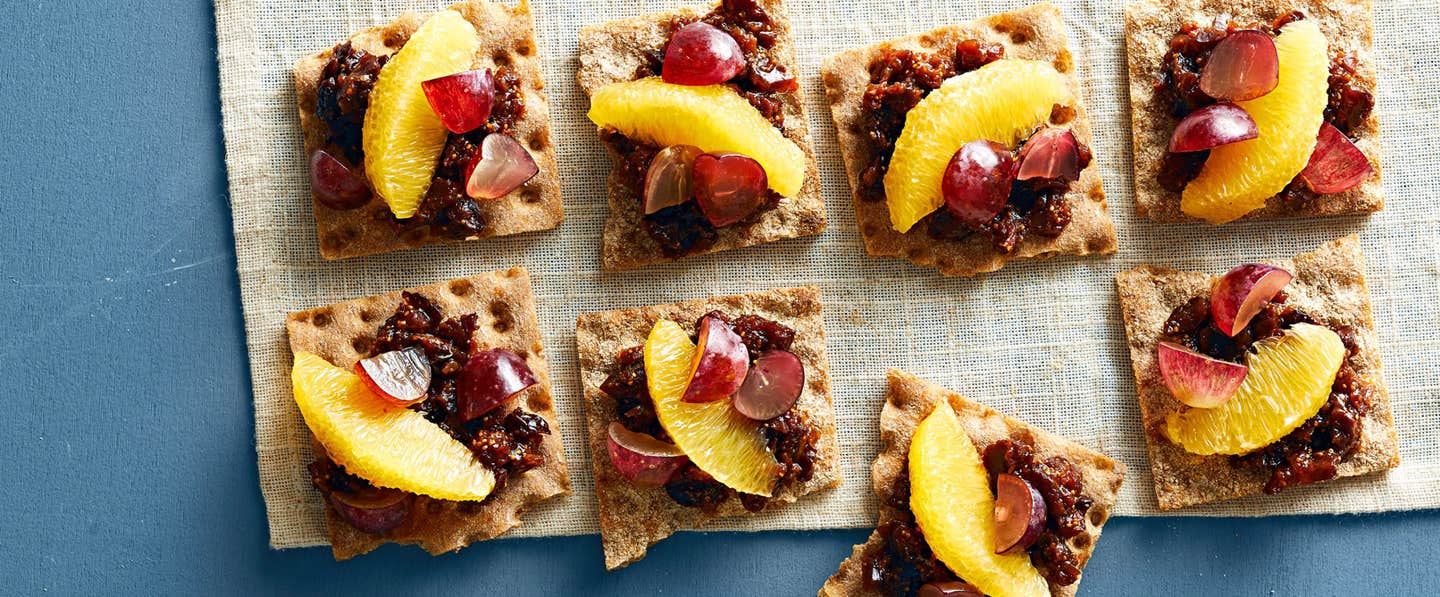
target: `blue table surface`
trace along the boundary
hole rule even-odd
[[[255,462],[252,407],[223,157],[212,7],[203,0],[175,0],[144,7],[123,3],[15,3],[7,12],[11,40],[0,92],[0,269],[0,308],[9,315],[0,368],[10,412],[0,418],[0,594],[99,594],[812,595],[868,530],[754,533],[682,533],[659,544],[645,560],[616,573],[603,572],[599,537],[499,540],[433,559],[414,547],[388,546],[359,559],[336,564],[326,548],[270,551]],[[1084,595],[1365,595],[1430,594],[1440,581],[1437,569],[1440,511],[1383,515],[1254,519],[1118,518],[1109,523],[1082,585]]]

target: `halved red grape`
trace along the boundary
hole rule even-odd
[[[1157,348],[1157,359],[1163,382],[1174,398],[1183,404],[1195,408],[1216,408],[1226,403],[1235,393],[1248,375],[1248,366],[1216,359],[1171,342],[1161,342]]]
[[[489,117],[493,108],[495,90],[493,77],[490,69],[479,69],[454,74],[421,82],[422,88],[432,109],[449,131],[456,134],[462,134],[476,129],[483,125]]]
[[[511,351],[496,348],[483,351],[472,356],[462,369],[457,379],[456,390],[459,413],[463,420],[469,421],[484,415],[507,401],[520,392],[538,383],[538,379],[523,358]]]
[[[791,352],[771,348],[757,357],[743,383],[734,397],[733,405],[737,411],[749,418],[762,421],[775,418],[790,410],[802,394],[805,383],[805,372],[801,360]]]
[[[390,351],[358,361],[355,366],[355,371],[365,385],[380,398],[399,405],[407,406],[425,398],[431,381],[432,372],[430,363],[423,349],[416,347],[409,347],[401,350]]]
[[[963,581],[938,581],[922,585],[916,594],[919,597],[985,597],[983,592],[978,587]]]
[[[666,49],[661,76],[665,82],[682,85],[709,85],[722,83],[740,74],[747,64],[739,44],[727,33],[705,22],[694,22],[681,27],[674,32]]]
[[[965,144],[953,155],[944,172],[942,182],[942,193],[948,208],[964,224],[971,227],[978,227],[988,222],[998,214],[1008,200],[1013,182],[1014,170],[1012,152],[1001,144],[986,140],[977,140]]]
[[[1025,480],[1015,475],[1006,473],[996,477],[996,497],[993,510],[996,536],[995,554],[1016,553],[1027,549],[1034,544],[1045,524],[1047,512],[1045,503],[1038,490]]]
[[[312,154],[310,162],[310,180],[315,198],[323,205],[331,209],[340,210],[355,209],[367,204],[373,194],[368,182],[358,169],[352,168],[321,148]]]
[[[1251,100],[1265,95],[1277,88],[1279,75],[1278,54],[1273,38],[1266,33],[1253,30],[1243,30],[1230,33],[1215,46],[1202,69],[1198,87],[1206,94],[1220,100],[1238,101]]]
[[[356,492],[331,491],[328,500],[338,515],[355,528],[365,533],[382,533],[398,527],[408,516],[414,501],[414,494],[396,489],[372,487]]]
[[[1079,144],[1072,130],[1067,128],[1047,128],[1032,136],[1025,144],[1019,153],[1016,168],[1015,180],[1027,180],[1036,178],[1070,182],[1078,180],[1081,170]]]
[[[705,152],[695,146],[682,144],[668,147],[660,151],[651,162],[646,175],[644,194],[644,214],[649,215],[666,208],[685,203],[693,198],[692,187],[692,167],[695,160]]]
[[[537,164],[529,153],[519,142],[505,134],[494,133],[485,137],[478,152],[468,166],[466,177],[466,192],[469,197],[480,199],[494,199],[503,197],[526,183],[538,173],[539,169]]]
[[[1219,103],[1207,106],[1189,114],[1178,124],[1171,137],[1169,147],[1170,153],[1185,153],[1212,149],[1219,146],[1257,138],[1259,133],[1254,119],[1242,108],[1236,105],[1227,103]]]
[[[1327,122],[1323,124],[1318,136],[1316,147],[1306,167],[1300,174],[1306,185],[1313,191],[1320,194],[1337,193],[1349,190],[1359,185],[1371,176],[1373,168],[1366,155],[1347,137],[1334,126]]]
[[[696,158],[692,166],[692,181],[695,197],[702,213],[716,228],[727,226],[743,220],[757,210],[764,200],[768,185],[768,178],[764,169],[759,162],[745,155],[734,153],[704,154]]]
[[[729,397],[737,391],[745,380],[749,367],[749,353],[741,337],[725,322],[717,317],[706,316],[699,322],[697,344],[690,366],[690,380],[681,399],[686,402],[709,402]]]
[[[660,441],[649,435],[631,431],[625,428],[619,422],[611,422],[608,427],[607,442],[607,451],[613,466],[628,480],[639,485],[658,486],[667,482],[688,459],[684,453],[675,445]]]
[[[1212,287],[1211,298],[1212,316],[1217,327],[1232,338],[1244,329],[1251,319],[1293,279],[1293,275],[1284,269],[1264,264],[1251,263],[1238,266],[1228,272]]]

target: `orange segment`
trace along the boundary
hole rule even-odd
[[[994,62],[948,80],[937,90],[929,94],[907,114],[902,132],[896,143],[890,167],[883,181],[893,229],[903,233],[944,204],[941,185],[943,173],[955,152],[968,142],[984,139],[1012,147],[1047,120],[1056,104],[1068,105],[1074,100],[1065,78],[1047,62],[1009,59]]]
[[[479,40],[473,26],[457,12],[447,9],[427,19],[378,74],[362,129],[365,172],[375,191],[388,205],[397,218],[404,219],[414,215],[427,191],[449,133],[429,104],[421,86],[421,82],[470,69]]]
[[[1244,381],[1230,400],[1220,407],[1209,409],[1192,409],[1167,416],[1165,430],[1168,437],[1187,451],[1198,454],[1244,454],[1278,441],[1316,413],[1327,401],[1337,373],[1346,355],[1346,348],[1336,333],[1324,327],[1308,324],[1297,324],[1281,336],[1260,342],[1247,360],[1249,371]]]
[[[704,403],[686,403],[681,400],[690,378],[690,362],[696,349],[686,332],[675,322],[661,319],[653,328],[644,346],[644,360],[648,387],[659,421],[680,449],[701,469],[723,484],[740,492],[770,497],[781,470],[769,449],[757,422],[742,415],[734,409],[730,398]]]
[[[295,399],[307,425],[331,458],[351,472],[377,485],[448,500],[477,501],[486,499],[496,483],[493,473],[478,462],[471,452],[417,412],[391,404],[373,395],[357,375],[331,364],[315,354],[300,351],[295,356],[292,378]]]
[[[801,190],[806,176],[807,163],[805,153],[742,97],[723,85],[689,86],[666,83],[657,76],[607,85],[594,92],[588,117],[599,127],[612,127],[627,136],[663,147],[682,144],[696,146],[709,153],[735,152],[757,160],[766,171],[770,189],[785,197],[792,197]]]
[[[1307,19],[1286,25],[1275,41],[1279,57],[1279,84],[1271,93],[1253,100],[1237,102],[1255,121],[1260,135],[1255,139],[1224,145],[1212,150],[1199,176],[1187,185],[1182,195],[1181,209],[1186,214],[1217,224],[1233,221],[1265,205],[1266,200],[1282,191],[1307,164],[1323,121],[1323,112],[1328,100],[1328,49],[1326,40],[1315,21]]]
[[[931,549],[948,568],[992,597],[1033,596],[1049,596],[1048,584],[1033,567],[1026,553],[1004,555],[994,554],[996,543],[993,513],[994,499],[989,486],[989,478],[977,450],[948,403],[942,401],[915,431],[909,453],[909,471],[911,479],[910,505]]]

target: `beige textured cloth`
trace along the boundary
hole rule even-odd
[[[257,455],[274,548],[325,543],[323,507],[304,472],[311,447],[290,395],[284,317],[289,311],[515,265],[531,270],[575,492],[535,509],[512,535],[595,533],[597,525],[574,343],[574,323],[579,313],[811,283],[822,286],[844,477],[839,490],[771,513],[711,524],[718,529],[870,527],[876,512],[868,478],[889,366],[911,371],[1035,425],[1055,431],[1124,462],[1131,472],[1121,492],[1116,515],[1157,514],[1113,279],[1115,273],[1145,263],[1218,272],[1241,260],[1289,256],[1350,232],[1359,232],[1365,249],[1384,366],[1399,430],[1403,464],[1386,476],[1349,479],[1257,498],[1182,510],[1187,516],[1373,511],[1440,506],[1440,289],[1440,180],[1435,148],[1440,145],[1440,63],[1429,35],[1440,23],[1430,0],[1376,1],[1376,33],[1387,208],[1375,216],[1248,222],[1217,228],[1201,225],[1161,226],[1137,217],[1133,206],[1121,1],[1062,1],[1095,130],[1095,149],[1119,235],[1121,251],[1115,257],[1012,262],[1001,272],[972,279],[947,279],[903,262],[865,257],[818,73],[822,58],[836,51],[1020,6],[1022,1],[794,0],[789,4],[830,225],[824,234],[614,274],[601,273],[599,251],[609,159],[584,114],[588,106],[575,87],[576,32],[580,26],[677,6],[683,2],[533,0],[566,202],[567,219],[559,230],[326,263],[318,252],[290,71],[294,61],[407,10],[430,12],[448,4],[443,0],[216,0],[224,127],[236,242],[254,390]]]

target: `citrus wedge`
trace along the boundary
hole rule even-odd
[[[693,145],[709,153],[741,153],[758,161],[766,172],[770,189],[785,197],[792,197],[801,190],[806,174],[807,166],[805,153],[741,96],[724,85],[690,86],[666,83],[657,76],[632,81],[615,83],[602,87],[593,94],[588,118],[597,126],[614,128],[626,136],[663,147],[674,145]]]
[[[1305,168],[1314,149],[1328,99],[1328,48],[1326,40],[1315,21],[1307,19],[1287,24],[1275,41],[1279,59],[1279,83],[1272,92],[1253,100],[1237,102],[1255,121],[1260,136],[1254,139],[1223,145],[1212,150],[1199,176],[1188,184],[1182,194],[1181,208],[1184,213],[1217,224],[1228,223],[1264,206],[1267,199],[1279,193]]]
[[[927,542],[937,557],[958,576],[973,584],[992,597],[1049,596],[1048,584],[1032,565],[1029,556],[1024,552],[1006,555],[995,554],[996,540],[993,515],[994,501],[987,474],[978,451],[947,402],[943,401],[917,427],[911,443],[908,464],[911,482],[910,506]]]
[[[1065,78],[1048,63],[1006,58],[948,80],[938,89],[928,95],[906,115],[905,124],[898,139],[884,183],[893,229],[903,233],[944,204],[941,185],[946,166],[957,151],[967,143],[978,140],[989,140],[1012,148],[1048,119],[1055,105],[1069,105],[1074,99]]]
[[[365,171],[375,192],[385,201],[397,218],[406,219],[415,214],[429,186],[449,133],[428,102],[421,86],[421,82],[470,69],[479,40],[474,28],[459,12],[445,10],[427,19],[405,44],[381,70],[371,95],[362,130]]]
[[[661,319],[653,328],[644,346],[644,361],[648,387],[659,421],[676,445],[701,469],[726,486],[743,493],[770,496],[780,472],[779,466],[771,452],[757,422],[746,417],[733,408],[731,397],[704,403],[689,403],[681,400],[690,379],[690,363],[696,348],[686,332],[675,322]]]
[[[313,353],[297,352],[292,372],[292,380],[295,399],[307,425],[331,458],[351,472],[378,486],[397,489],[441,499],[460,501],[484,500],[494,488],[495,477],[471,452],[417,412],[384,401],[367,389],[357,375],[333,365]]]
[[[1282,335],[1256,344],[1254,353],[1247,358],[1248,374],[1231,399],[1219,407],[1207,409],[1193,409],[1169,415],[1165,423],[1166,435],[1185,450],[1197,454],[1244,454],[1278,441],[1315,414],[1327,402],[1338,371],[1346,355],[1346,348],[1336,333],[1324,327],[1308,324],[1297,324]]]

